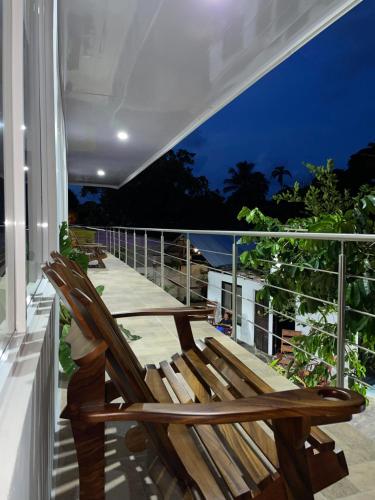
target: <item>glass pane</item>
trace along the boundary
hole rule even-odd
[[[6,276],[5,253],[5,226],[4,203],[4,171],[3,148],[3,94],[2,90],[3,86],[2,71],[2,42],[3,20],[3,2],[0,0],[0,39],[1,43],[0,56],[0,355],[1,355],[6,341],[8,332],[7,317],[7,283]]]
[[[24,33],[24,107],[25,161],[26,224],[26,256],[27,290],[29,300],[37,289],[41,276],[41,265],[43,253],[43,231],[44,225],[42,210],[42,185],[41,152],[40,107],[40,87],[38,21],[38,10],[35,6],[35,2],[25,0],[24,5],[25,12]]]

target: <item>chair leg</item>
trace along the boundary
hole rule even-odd
[[[79,470],[80,494],[80,500],[105,500],[105,493],[104,489],[105,485],[105,448],[104,423],[100,423],[92,425],[84,424],[77,421],[71,422],[75,444]]]
[[[273,421],[274,433],[281,471],[288,487],[288,494],[289,500],[313,500],[313,491],[305,446],[305,442],[310,432],[310,427],[309,422],[302,418],[296,418],[292,419],[282,419]]]

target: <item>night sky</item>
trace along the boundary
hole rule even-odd
[[[259,81],[195,131],[177,146],[197,153],[195,173],[207,176],[212,187],[221,189],[229,167],[240,161],[245,160],[256,163],[256,169],[264,172],[268,178],[274,166],[283,165],[291,171],[294,179],[307,180],[308,176],[302,162],[322,164],[329,158],[333,158],[337,167],[345,168],[350,155],[375,140],[375,0],[364,0],[363,2]],[[277,181],[272,181],[271,192],[278,188]]]

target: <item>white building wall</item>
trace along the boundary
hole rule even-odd
[[[2,457],[0,471],[0,499],[17,500],[50,500],[51,494],[55,417],[59,412],[57,393],[58,345],[58,310],[54,291],[45,279],[41,279],[37,293],[26,306],[25,253],[25,222],[23,153],[22,140],[18,145],[15,134],[8,136],[6,161],[8,172],[6,215],[11,221],[23,216],[22,223],[12,224],[12,231],[7,232],[7,238],[12,240],[12,247],[7,246],[7,265],[13,264],[15,271],[8,274],[13,283],[14,297],[9,297],[11,303],[15,304],[14,323],[10,340],[0,358],[0,453]],[[40,71],[40,91],[45,94],[41,104],[41,113],[45,115],[41,123],[41,131],[43,135],[41,158],[43,173],[43,191],[42,195],[43,217],[41,226],[44,231],[36,233],[38,244],[43,241],[43,259],[47,258],[50,251],[58,248],[58,224],[66,215],[66,201],[67,185],[63,123],[61,105],[54,80],[56,66],[57,46],[52,40],[56,26],[56,0],[35,0],[35,14],[33,29],[36,29],[41,45],[41,66],[35,69]],[[14,58],[16,47],[20,52],[23,45],[23,32],[24,22],[22,10],[23,0],[6,0],[4,9],[7,29],[6,45],[8,53],[5,59],[8,66],[22,68],[22,55]],[[14,71],[7,71],[5,91],[12,90],[12,100],[7,99],[8,107],[5,116],[5,123],[23,122],[17,109],[23,107],[23,78]],[[13,150],[19,151],[20,158],[12,157]],[[12,86],[15,76],[20,83]],[[33,193],[29,199],[36,202],[36,197]],[[35,269],[40,272],[41,259]],[[19,125],[12,128],[21,130]]]
[[[242,325],[237,327],[237,339],[252,346],[254,345],[254,305],[256,292],[262,288],[262,284],[254,280],[246,278],[238,277],[237,284],[242,287]],[[222,301],[222,283],[224,282],[232,284],[232,277],[231,275],[215,271],[209,271],[208,276],[208,285],[207,296],[208,300],[215,302],[221,305]]]

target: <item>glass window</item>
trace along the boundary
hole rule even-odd
[[[6,343],[8,331],[7,318],[7,293],[6,266],[5,237],[5,225],[4,202],[4,168],[3,145],[3,98],[2,59],[2,43],[3,21],[3,2],[0,0],[0,38],[1,42],[0,57],[0,356]]]
[[[40,71],[38,17],[38,9],[35,2],[25,0],[24,5],[25,12],[24,19],[24,114],[25,154],[25,183],[26,205],[26,258],[27,290],[28,300],[35,293],[41,277],[41,263],[43,259],[43,234],[45,223],[43,219],[42,202],[43,193],[42,188],[41,132],[40,95]]]

